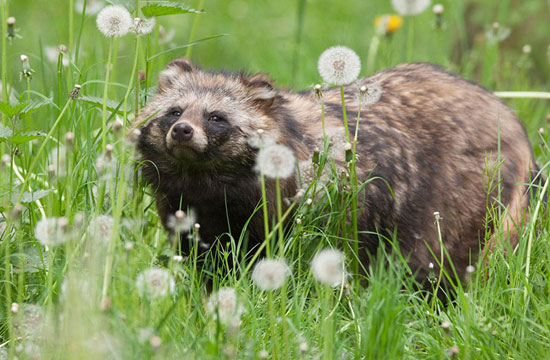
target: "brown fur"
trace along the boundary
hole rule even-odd
[[[497,162],[497,135],[500,130],[501,182],[501,202],[508,207],[504,228],[517,239],[516,227],[524,218],[528,200],[526,184],[536,168],[531,148],[522,125],[514,113],[493,95],[481,87],[430,64],[407,64],[380,72],[345,88],[346,106],[352,134],[359,106],[357,99],[359,85],[376,83],[382,90],[382,96],[376,103],[362,108],[358,142],[358,173],[361,181],[369,174],[384,179],[371,182],[365,189],[358,222],[360,230],[397,231],[400,247],[421,280],[428,275],[428,263],[436,263],[425,244],[436,254],[441,252],[433,212],[440,212],[442,238],[460,277],[468,264],[475,263],[485,233],[487,189],[485,159]],[[313,92],[296,93],[275,89],[265,74],[247,76],[242,74],[210,72],[198,69],[185,59],[179,59],[168,65],[159,78],[159,93],[143,111],[137,124],[144,122],[139,147],[145,161],[144,177],[154,185],[159,213],[164,223],[177,209],[191,207],[197,212],[203,240],[211,244],[219,234],[228,231],[227,216],[233,233],[237,235],[261,199],[258,176],[253,170],[256,152],[246,141],[259,130],[293,149],[299,162],[310,162],[313,148],[322,141],[321,108]],[[183,115],[174,121],[186,121],[208,136],[212,132],[205,117],[212,112],[221,111],[227,118],[230,128],[222,141],[210,136],[205,152],[200,154],[186,152],[177,156],[166,145],[167,126],[161,127],[166,110],[181,107]],[[334,139],[343,137],[343,124],[339,88],[323,90],[327,131]],[[363,236],[360,258],[365,265],[380,241],[376,236]],[[263,233],[262,216],[255,215],[248,227],[252,246],[262,240]],[[297,176],[282,181],[283,196],[292,198],[298,187]],[[268,183],[268,199],[274,199],[273,186]],[[486,246],[493,247],[495,239]],[[395,196],[390,195],[389,184]]]

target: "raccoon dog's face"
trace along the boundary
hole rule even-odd
[[[246,165],[254,161],[255,151],[248,143],[249,136],[256,136],[258,128],[269,132],[274,126],[268,115],[269,110],[278,96],[265,74],[246,76],[242,74],[228,74],[203,71],[195,67],[186,59],[179,59],[171,62],[160,74],[158,84],[158,94],[140,114],[141,121],[145,122],[141,129],[141,136],[138,147],[143,155],[160,167],[192,169],[212,169],[216,171],[226,168],[233,168]]]

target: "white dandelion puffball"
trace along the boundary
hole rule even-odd
[[[345,278],[344,261],[344,254],[338,250],[330,249],[325,249],[316,254],[311,263],[311,267],[316,280],[323,284],[331,286],[337,286],[343,283]]]
[[[98,0],[87,0],[86,5],[86,15],[94,15],[98,13],[105,5],[104,1]],[[75,8],[78,13],[82,14],[84,10],[84,0],[78,0],[75,4]]]
[[[360,88],[358,98],[358,105],[363,106],[369,106],[377,103],[380,99],[382,95],[382,88],[378,82],[374,82],[370,83],[367,83]]]
[[[266,176],[266,177],[273,178],[285,179],[292,175],[295,169],[296,163],[296,159],[293,151],[286,146],[278,144],[271,144],[262,149],[258,153],[256,163],[256,170]]]
[[[130,30],[134,23],[132,18],[128,10],[122,6],[116,5],[112,5],[104,8],[98,14],[96,22],[98,29],[107,37],[118,37],[126,35]]]
[[[279,289],[284,283],[290,274],[290,270],[285,261],[284,260],[270,259],[263,259],[257,263],[252,274],[252,279],[256,285],[258,287],[262,290],[267,291]]]
[[[244,308],[239,304],[236,292],[233,288],[225,287],[220,289],[215,293],[210,296],[207,305],[207,311],[214,319],[218,319],[224,325],[229,325],[240,321],[240,315],[244,312]]]
[[[59,245],[67,241],[69,237],[67,233],[68,220],[64,217],[54,218],[44,218],[37,222],[35,229],[35,237],[42,245],[47,246],[54,246]]]
[[[319,58],[318,63],[318,70],[323,80],[327,83],[340,86],[349,84],[353,82],[357,79],[361,69],[361,64],[359,56],[352,50],[343,46],[334,46],[324,51]]]
[[[145,270],[138,275],[136,283],[139,295],[153,298],[163,297],[173,293],[175,289],[175,282],[172,276],[168,270],[161,268],[151,268]]]
[[[148,34],[152,32],[156,23],[156,19],[153,17],[149,18],[135,18],[133,22],[133,27],[132,25],[131,31],[137,34],[138,35],[144,35]]]
[[[113,218],[108,215],[101,215],[94,218],[90,223],[88,229],[88,233],[93,236],[101,240],[106,243],[111,239],[111,235],[114,222]]]
[[[431,4],[431,0],[392,0],[392,5],[396,12],[403,16],[412,16],[420,14],[426,10]]]

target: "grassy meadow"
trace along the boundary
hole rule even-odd
[[[157,16],[151,33],[108,38],[96,26],[97,11],[110,3],[99,0],[87,0],[87,14],[81,14],[83,0],[6,0],[0,5],[2,29],[1,69],[0,178],[0,359],[264,359],[546,359],[550,353],[550,217],[536,196],[531,203],[531,216],[521,231],[518,249],[499,248],[489,255],[480,272],[477,265],[465,283],[455,285],[456,296],[446,302],[417,289],[398,253],[379,251],[367,272],[367,285],[354,276],[353,247],[342,233],[352,201],[347,188],[355,186],[335,179],[323,194],[323,201],[309,201],[311,191],[295,204],[288,232],[272,231],[270,238],[286,265],[281,289],[263,289],[254,282],[254,265],[238,249],[246,234],[223,235],[220,240],[229,251],[212,247],[226,262],[213,273],[208,263],[199,266],[196,253],[181,257],[158,218],[152,189],[141,181],[132,137],[127,131],[137,112],[154,93],[158,74],[169,60],[186,55],[205,68],[267,72],[278,86],[302,91],[322,82],[316,66],[320,54],[328,47],[345,44],[361,57],[361,77],[401,63],[417,61],[434,62],[496,92],[544,92],[545,100],[532,93],[504,100],[523,120],[542,171],[548,179],[550,115],[550,0],[443,0],[444,13],[435,16],[431,6],[420,15],[405,17],[401,26],[374,28],[376,16],[396,13],[389,0],[364,1],[304,0],[255,1],[251,0],[190,0],[163,8],[180,14]],[[334,287],[319,283],[309,267],[315,253],[331,246],[344,252],[347,281]],[[134,18],[161,11],[149,0],[119,0],[110,2],[126,6]],[[501,237],[498,218],[488,224],[487,239],[494,228]],[[439,282],[438,274],[433,274],[434,289]]]

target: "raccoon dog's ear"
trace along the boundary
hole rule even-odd
[[[179,58],[172,61],[163,69],[159,75],[158,84],[158,88],[161,93],[172,86],[174,82],[178,77],[180,75],[191,72],[195,71],[197,69],[195,67],[188,58]]]
[[[272,105],[277,95],[277,91],[273,88],[273,81],[269,78],[268,74],[263,73],[259,73],[248,77],[243,77],[242,81],[246,88],[248,94],[254,103],[261,107],[268,107]]]

